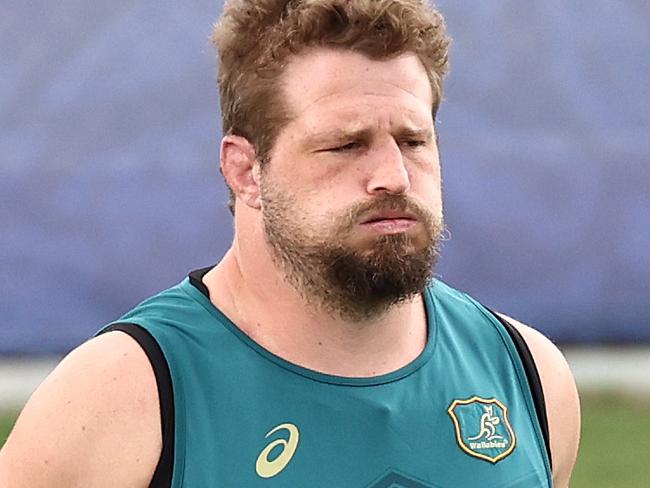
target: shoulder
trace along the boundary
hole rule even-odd
[[[109,332],[91,340],[71,352],[44,381],[34,393],[25,407],[0,455],[0,485],[20,487],[35,486],[147,486],[155,469],[161,449],[160,415],[155,377],[147,356],[138,344],[126,334],[119,332]]]
[[[561,488],[568,487],[569,480],[576,460],[580,434],[580,407],[576,384],[568,364],[560,350],[547,338],[537,330],[509,317],[501,315],[506,319],[520,332],[530,350],[539,373],[546,403],[553,468],[554,486]]]

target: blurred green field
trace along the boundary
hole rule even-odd
[[[582,397],[582,410],[583,414],[581,446],[571,488],[650,488],[650,398],[643,399],[608,395]]]
[[[611,395],[592,395],[582,397],[583,423],[581,449],[570,488],[650,488],[650,399],[641,400]],[[0,445],[3,444],[15,420],[16,412],[0,412]]]

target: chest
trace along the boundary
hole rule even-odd
[[[491,382],[472,371],[465,375],[426,368],[398,381],[372,386],[341,386],[310,381],[295,375],[275,375],[267,368],[258,369],[248,366],[246,375],[213,378],[212,387],[204,386],[203,394],[188,394],[183,403],[183,415],[178,415],[175,474],[176,486],[245,487],[446,488],[474,485],[479,479],[481,488],[547,486],[544,455],[527,402],[513,378]]]

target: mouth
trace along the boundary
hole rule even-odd
[[[416,223],[418,220],[416,216],[408,212],[396,211],[381,211],[379,212],[375,212],[367,216],[361,223],[362,225],[371,224],[382,222],[398,221],[401,222],[411,222]]]
[[[418,222],[417,217],[411,213],[399,211],[381,211],[368,215],[361,223],[361,227],[381,233],[396,233],[403,232],[415,226]]]

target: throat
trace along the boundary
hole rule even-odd
[[[352,323],[335,319],[329,316],[311,316],[302,321],[297,315],[290,319],[286,318],[246,329],[252,329],[248,334],[250,338],[272,353],[291,363],[310,370],[329,375],[359,378],[378,376],[394,372],[413,362],[426,348],[428,336],[427,318],[424,302],[420,296],[410,302],[394,307],[379,319],[360,323]]]

